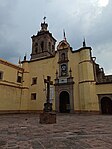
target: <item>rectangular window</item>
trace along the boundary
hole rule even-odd
[[[17,75],[17,81],[18,83],[22,83],[22,72],[18,72]]]
[[[32,85],[37,84],[37,77],[33,77],[35,78],[32,78]]]
[[[3,73],[4,72],[0,71],[0,80],[4,79],[3,78]]]
[[[36,93],[32,93],[31,96],[31,100],[36,100]]]
[[[17,81],[19,83],[23,82],[22,81],[22,77],[20,76],[18,76]]]

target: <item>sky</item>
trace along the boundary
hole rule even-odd
[[[53,35],[57,41],[57,45],[63,38],[63,28],[65,31],[67,40],[74,51],[81,48],[84,37],[85,37],[87,46],[92,48],[92,56],[96,58],[96,62],[100,64],[100,67],[104,68],[106,74],[112,74],[112,63],[111,65],[112,57],[112,4],[112,0],[0,0],[0,58],[4,59],[8,61],[17,64],[19,57],[22,61],[25,54],[26,54],[28,59],[30,59],[31,49],[32,51],[32,45],[31,36],[36,34],[40,29],[40,25],[43,21],[43,17],[46,16],[46,21],[49,26],[49,30]]]

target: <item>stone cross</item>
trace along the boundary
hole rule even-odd
[[[46,103],[50,103],[50,85],[53,85],[53,81],[51,81],[51,77],[49,76],[47,76],[47,79],[44,79],[44,83],[48,84],[47,85],[47,96]]]
[[[50,76],[47,76],[47,79],[44,79],[44,83],[48,84],[47,85],[47,96],[46,103],[44,103],[44,106],[43,113],[40,114],[40,123],[43,124],[52,124],[56,123],[56,113],[53,113],[52,110],[52,103],[50,103],[50,85],[53,85],[53,81],[52,83],[51,78]]]

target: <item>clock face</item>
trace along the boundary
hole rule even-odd
[[[62,64],[61,67],[61,75],[64,76],[67,74],[67,65],[66,64]]]

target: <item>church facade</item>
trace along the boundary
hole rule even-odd
[[[44,81],[49,75],[53,83],[50,87],[50,101],[53,105],[53,110],[60,113],[75,113],[90,112],[104,114],[112,114],[112,75],[105,75],[103,68],[100,68],[99,65],[95,62],[96,58],[92,56],[92,47],[87,47],[85,41],[80,49],[74,51],[64,36],[63,40],[59,42],[57,47],[55,47],[56,43],[56,39],[53,37],[52,33],[50,33],[48,29],[48,25],[45,21],[41,24],[41,28],[36,35],[32,35],[32,46],[31,59],[28,61],[25,55],[24,60],[18,65],[15,65],[4,60],[0,58],[0,112],[10,113],[29,112],[42,112],[44,105],[46,101],[46,85]]]

